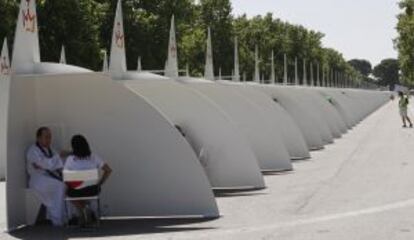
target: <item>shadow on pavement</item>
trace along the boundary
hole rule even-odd
[[[115,237],[149,234],[175,232],[184,232],[215,229],[211,227],[192,227],[188,225],[193,224],[207,222],[215,219],[166,219],[137,219],[133,220],[103,220],[99,229],[89,229],[85,230],[77,228],[58,228],[50,226],[40,226],[23,228],[9,234],[12,236],[19,239],[35,240],[40,239],[45,239],[64,240],[74,238],[80,238]],[[181,227],[178,225],[185,225]]]

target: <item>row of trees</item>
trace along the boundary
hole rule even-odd
[[[294,76],[294,58],[299,58],[299,67],[305,59],[308,64],[312,62],[316,73],[316,65],[326,72],[331,71],[341,72],[354,79],[360,78],[363,74],[355,70],[336,50],[323,47],[321,41],[324,36],[322,33],[309,30],[301,26],[284,22],[270,14],[249,18],[244,15],[236,17],[232,15],[231,0],[123,0],[127,54],[128,69],[136,69],[138,55],[142,58],[143,69],[163,69],[166,60],[168,36],[170,17],[174,14],[176,18],[178,47],[180,66],[183,67],[188,64],[193,75],[202,75],[205,58],[205,43],[207,26],[212,28],[215,74],[218,75],[218,68],[222,69],[223,75],[230,75],[233,69],[233,51],[234,37],[238,37],[240,48],[240,57],[241,71],[251,78],[254,71],[254,50],[256,43],[260,50],[260,68],[266,79],[270,77],[270,60],[272,49],[275,53],[276,75],[280,80],[283,75],[283,56],[287,54],[289,66],[289,75]],[[43,61],[58,61],[61,46],[65,44],[68,63],[85,67],[99,71],[102,65],[103,51],[109,49],[112,31],[114,14],[117,0],[37,0],[39,22],[40,40]],[[0,37],[8,37],[11,45],[18,9],[18,0],[0,0]],[[302,78],[302,70],[299,77]]]
[[[351,66],[361,74],[362,79],[368,82],[375,83],[384,86],[393,86],[396,84],[400,84],[400,70],[399,63],[397,59],[385,59],[380,62],[376,67],[372,67],[371,63],[367,60],[361,59],[353,59],[348,62]]]
[[[401,70],[401,76],[402,80],[405,84],[414,85],[414,0],[400,0],[399,5],[401,12],[398,16],[398,23],[397,27],[398,35],[397,39],[395,40],[395,44],[399,52],[399,62]]]

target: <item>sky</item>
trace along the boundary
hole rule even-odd
[[[398,54],[393,46],[393,40],[397,35],[395,28],[397,21],[396,16],[400,12],[396,0],[291,0],[231,0],[233,7],[233,14],[238,15],[246,13],[249,17],[270,12],[276,17],[294,24],[299,24],[311,29],[324,33],[323,45],[337,50],[342,53],[347,60],[356,58],[369,60],[374,66],[379,63],[382,59],[389,58],[396,58]]]

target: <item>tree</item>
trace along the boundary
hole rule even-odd
[[[365,77],[368,77],[372,72],[372,67],[371,63],[367,60],[358,59],[354,59],[347,62],[351,65],[351,66]]]
[[[47,1],[38,1],[37,9],[39,26],[39,34],[42,60],[57,62],[59,59],[61,46],[65,45],[67,60],[69,64],[76,65],[95,70],[100,70],[101,66],[101,47],[99,35],[99,25],[108,9],[108,5],[97,1],[87,0],[49,0]]]
[[[395,84],[399,84],[399,72],[400,68],[399,67],[399,63],[397,59],[385,59],[381,61],[381,63],[376,66],[373,71],[374,76],[379,79],[379,84],[385,86],[394,86]]]
[[[2,43],[4,38],[7,37],[9,45],[9,48],[12,49],[13,45],[14,34],[18,12],[18,1],[2,0],[0,0],[0,14],[1,18],[0,25],[0,42]]]
[[[234,37],[238,36],[241,71],[251,77],[254,70],[254,50],[256,43],[259,47],[260,63],[261,74],[265,74],[266,78],[270,78],[270,55],[273,50],[275,54],[276,75],[279,80],[283,77],[284,54],[288,55],[289,75],[292,79],[294,60],[296,56],[300,63],[304,58],[308,62],[319,63],[322,69],[330,68],[343,73],[356,75],[356,71],[346,62],[340,53],[332,49],[327,49],[322,46],[323,33],[312,31],[302,26],[283,21],[270,13],[249,18],[245,14],[235,18],[232,14],[231,0],[123,0],[124,25],[126,36],[127,61],[128,69],[136,69],[138,55],[142,58],[143,69],[163,69],[166,61],[169,28],[171,16],[175,14],[180,69],[189,63],[192,75],[201,76],[204,71],[207,26],[211,27],[213,43],[215,74],[221,66],[224,75],[230,75],[233,68],[233,51]],[[102,57],[101,53],[103,49],[109,50],[111,41],[115,9],[118,0],[37,0],[38,8],[40,43],[42,60],[49,61],[58,61],[61,45],[66,45],[68,63],[100,71],[102,64]],[[0,37],[8,36],[10,41],[13,37],[18,8],[18,1],[12,0],[0,0]],[[311,72],[308,66],[308,77]],[[298,71],[301,76],[303,71]]]
[[[403,0],[399,2],[399,6],[402,11],[398,16],[398,21],[397,28],[398,36],[395,40],[395,45],[398,50],[399,54],[399,63],[401,68],[402,76],[401,80],[405,83],[412,84],[414,83],[414,33],[414,15],[413,17],[414,1],[412,0]]]
[[[212,38],[215,72],[218,75],[219,68],[228,69],[234,68],[233,67],[233,17],[231,13],[232,9],[231,2],[228,0],[200,0],[200,16],[202,21],[201,24],[204,32],[206,32],[207,28],[210,27],[212,32]],[[203,51],[203,57],[205,54],[205,42],[204,40]]]

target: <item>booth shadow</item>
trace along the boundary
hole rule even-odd
[[[280,171],[272,171],[262,172],[262,175],[265,176],[281,176],[290,175],[295,173],[295,171],[293,168],[292,170]]]
[[[250,197],[262,195],[266,195],[266,193],[261,190],[264,190],[266,188],[261,188],[259,189],[247,189],[243,190],[237,189],[231,190],[233,189],[217,190],[218,189],[213,190],[214,194],[216,198],[222,198],[241,197]]]
[[[217,228],[211,227],[188,226],[194,224],[214,221],[218,218],[211,218],[209,219],[150,219],[116,220],[102,220],[100,228],[91,229],[69,228],[59,228],[45,225],[41,226],[27,227],[10,233],[10,235],[18,239],[31,240],[45,239],[64,240],[76,238],[88,238],[111,237],[116,237],[151,234],[162,233],[187,232],[205,230],[211,230]]]

